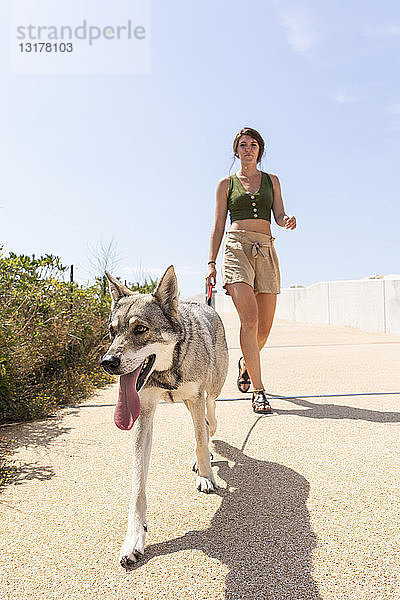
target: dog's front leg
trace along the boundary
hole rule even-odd
[[[127,570],[132,567],[143,554],[147,529],[146,522],[146,509],[147,505],[145,488],[150,457],[152,441],[153,419],[156,402],[144,407],[142,402],[142,409],[139,417],[132,430],[134,446],[133,459],[133,468],[132,491],[129,512],[127,533],[120,552],[120,563]]]
[[[211,467],[209,445],[209,427],[205,417],[205,412],[204,391],[196,398],[184,401],[191,414],[194,427],[196,443],[196,462],[193,469],[197,474],[196,487],[199,491],[207,493],[215,491],[216,487],[215,479]]]

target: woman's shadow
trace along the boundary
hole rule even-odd
[[[283,600],[322,600],[316,584],[311,575],[311,554],[316,545],[316,538],[311,529],[306,503],[310,486],[305,478],[290,468],[274,463],[250,458],[241,451],[220,440],[214,440],[215,450],[228,460],[213,461],[214,466],[218,466],[218,475],[228,483],[226,489],[218,488],[217,492],[222,498],[222,503],[213,518],[210,527],[202,531],[190,531],[183,536],[163,543],[151,545],[146,548],[144,557],[137,566],[157,556],[188,549],[199,549],[209,556],[218,560],[230,568],[226,578],[226,598],[232,600],[278,599]]]

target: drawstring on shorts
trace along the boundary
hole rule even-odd
[[[256,258],[259,252],[263,257],[266,257],[263,247],[267,247],[269,251],[271,261],[274,266],[274,270],[276,267],[271,244],[261,244],[258,242],[254,242],[253,244],[252,242],[251,252],[253,257]]]

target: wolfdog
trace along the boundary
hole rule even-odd
[[[193,302],[178,302],[177,278],[172,264],[166,270],[152,294],[144,294],[131,291],[106,271],[112,298],[109,331],[112,343],[100,363],[109,374],[120,375],[119,395],[114,414],[114,422],[120,429],[127,430],[133,428],[134,450],[132,492],[126,537],[120,552],[120,563],[128,571],[144,553],[146,530],[146,502],[145,487],[151,449],[154,413],[159,400],[173,401],[182,400],[190,411],[194,426],[196,458],[192,469],[197,473],[196,486],[199,491],[207,493],[215,491],[215,481],[210,462],[209,439],[216,431],[215,401],[221,390],[226,377],[228,365],[228,352],[223,323],[214,308]]]

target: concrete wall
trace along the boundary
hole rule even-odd
[[[400,334],[400,278],[398,279],[377,279],[346,281],[334,281],[318,283],[304,288],[293,288],[283,289],[278,297],[277,318],[307,323],[324,323],[342,326],[348,326],[368,331]]]
[[[342,326],[348,326],[368,331],[381,332],[400,335],[400,277],[396,279],[377,279],[346,281],[334,281],[317,283],[303,288],[290,288],[282,289],[278,297],[276,317],[281,319],[306,323],[323,323]],[[235,310],[231,297],[219,292],[216,295],[216,311],[222,312]]]
[[[400,334],[400,279],[397,280],[385,281],[385,318],[387,333]]]

